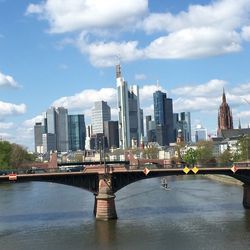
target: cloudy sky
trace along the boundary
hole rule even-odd
[[[215,134],[217,127],[217,116],[223,89],[225,89],[227,100],[232,110],[234,125],[237,129],[240,118],[242,127],[247,127],[250,122],[250,0],[187,0],[183,1],[169,0],[26,0],[20,1],[0,0],[0,138],[21,144],[33,150],[34,145],[33,127],[36,121],[40,121],[49,106],[63,106],[68,109],[70,114],[84,113],[86,117],[86,123],[90,122],[91,109],[94,101],[106,100],[112,109],[112,118],[117,120],[116,101],[115,63],[121,62],[123,78],[130,84],[139,84],[141,104],[145,114],[153,114],[152,95],[157,88],[167,92],[168,97],[173,98],[174,112],[191,111],[192,127],[200,123],[208,129],[209,134]]]

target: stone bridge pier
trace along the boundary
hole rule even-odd
[[[250,209],[250,184],[245,184],[247,183],[243,184],[243,206],[248,209]]]
[[[112,189],[112,182],[111,175],[106,173],[104,174],[99,174],[99,190],[97,194],[95,194],[94,214],[97,220],[104,220],[117,219],[117,217],[115,205],[115,197],[114,193]]]

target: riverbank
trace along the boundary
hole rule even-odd
[[[238,185],[242,186],[243,184],[244,183],[232,177],[224,175],[208,175],[210,174],[206,175],[203,177],[209,178],[209,179],[221,182],[232,185]]]

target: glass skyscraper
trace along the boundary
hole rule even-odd
[[[130,135],[129,113],[128,93],[128,89],[127,82],[125,82],[121,75],[121,70],[120,65],[116,65],[116,79],[118,94],[118,120],[119,140],[119,147],[123,149],[129,148],[131,146]]]
[[[167,97],[166,93],[159,91],[159,90],[154,93],[153,92],[154,106],[154,115],[156,126],[156,133],[157,141],[160,145],[165,146],[170,144],[168,143],[175,142],[174,138],[173,117],[173,110],[172,99]]]
[[[104,101],[99,101],[94,103],[94,106],[92,110],[92,128],[93,134],[103,134],[104,132],[104,122],[106,121],[110,121],[111,119],[111,114],[109,105]]]
[[[69,150],[75,151],[80,150],[84,150],[85,148],[86,131],[84,115],[83,114],[80,114],[76,115],[68,115],[68,124],[69,142]]]

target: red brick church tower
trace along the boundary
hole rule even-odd
[[[226,101],[226,96],[223,88],[222,102],[219,108],[218,115],[218,125],[217,136],[221,136],[221,130],[232,129],[233,129],[233,122],[232,113],[229,106]]]

